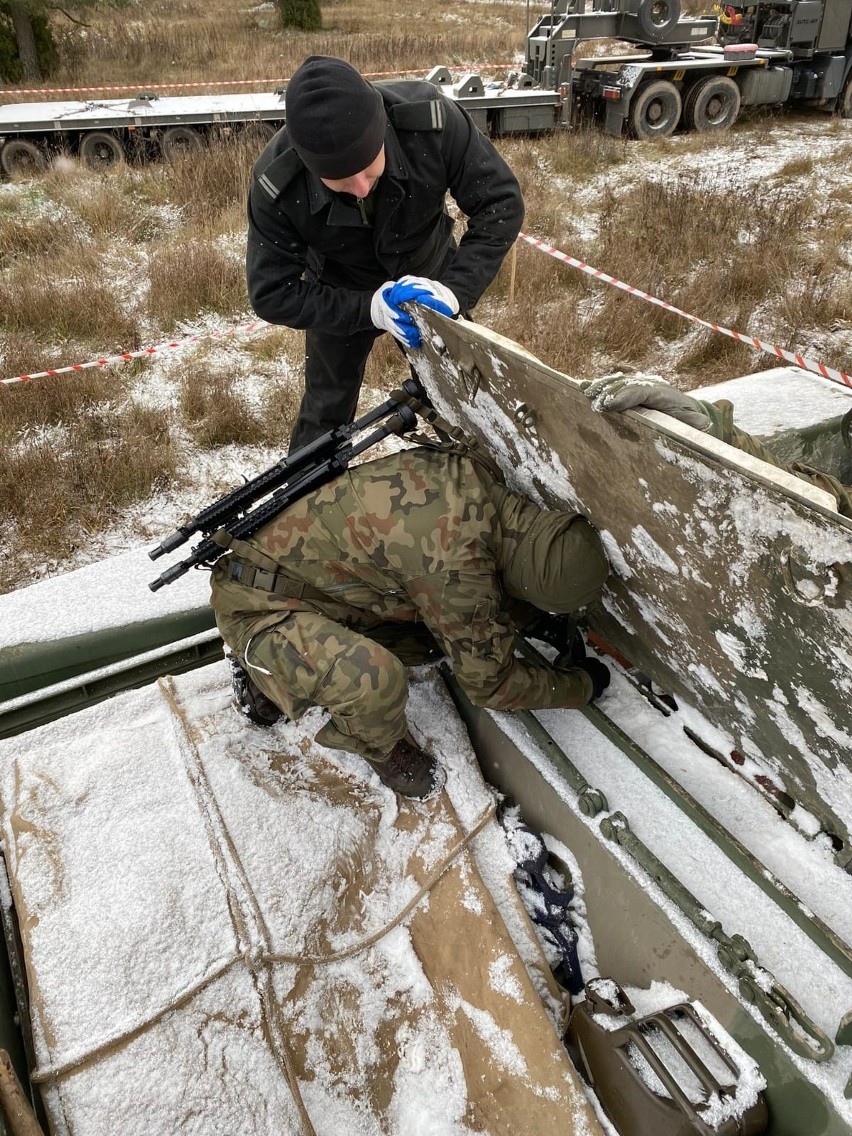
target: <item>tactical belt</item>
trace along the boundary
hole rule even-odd
[[[280,572],[267,570],[248,564],[231,555],[228,559],[228,574],[229,578],[249,587],[255,588],[271,594],[308,600],[327,599],[327,597],[317,589],[308,584],[294,580]]]

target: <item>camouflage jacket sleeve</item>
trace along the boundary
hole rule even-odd
[[[852,517],[852,487],[845,486],[836,478],[813,467],[797,462],[787,466],[767,446],[751,435],[735,426],[733,420],[733,404],[725,399],[715,403],[701,402],[702,407],[710,418],[711,424],[708,432],[717,438],[761,460],[792,473],[834,496],[837,503],[837,511],[845,516]]]
[[[515,657],[516,633],[501,605],[501,595],[495,572],[483,569],[432,573],[407,581],[406,588],[425,623],[440,642],[452,663],[455,676],[474,705],[499,710],[576,707],[587,704],[593,692],[591,678],[580,669],[558,670],[549,666],[539,666]]]

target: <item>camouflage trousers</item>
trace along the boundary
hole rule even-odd
[[[606,575],[607,561],[597,534],[585,519],[574,514],[544,510],[474,470],[469,494],[479,499],[482,516],[473,515],[469,523],[471,533],[478,536],[480,525],[492,535],[490,547],[503,595],[482,593],[488,617],[475,626],[464,579],[466,561],[459,559],[458,586],[465,602],[461,619],[453,609],[450,592],[437,596],[433,623],[413,618],[414,604],[402,598],[388,601],[395,610],[406,608],[410,614],[400,618],[342,602],[325,593],[304,602],[280,600],[229,576],[226,557],[213,570],[213,594],[219,630],[258,687],[292,720],[298,720],[311,705],[325,708],[331,717],[316,736],[321,745],[352,751],[375,761],[386,757],[406,731],[407,666],[436,660],[447,650],[455,669],[457,648],[476,633],[483,636],[481,651],[483,690],[465,688],[475,705],[489,705],[492,658],[496,638],[507,626],[522,627],[536,610],[575,611],[596,599]],[[557,682],[548,675],[531,676],[520,665],[507,692],[502,691],[500,708],[581,704],[590,679],[581,672],[569,679],[562,671]],[[417,579],[428,559],[412,538],[412,577]],[[468,659],[467,675],[478,681],[480,676]]]
[[[279,622],[254,634],[234,638],[232,625],[226,638],[258,687],[292,720],[297,720],[314,704],[327,709],[332,717],[318,732],[315,740],[329,748],[346,750],[380,761],[407,732],[405,711],[408,697],[406,667],[441,659],[443,651],[423,624],[379,623],[365,634],[314,611],[293,611]]]

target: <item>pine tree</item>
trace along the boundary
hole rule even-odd
[[[55,45],[49,23],[49,13],[60,8],[54,0],[0,0],[0,59],[8,73],[5,77],[6,81],[42,82],[45,71],[54,63]],[[70,12],[86,10],[99,6],[102,0],[69,0],[61,6],[61,11],[70,18]],[[112,7],[123,7],[129,0],[103,0]]]
[[[322,18],[319,0],[277,0],[283,26],[287,28],[294,28],[305,31],[316,31],[322,29]]]

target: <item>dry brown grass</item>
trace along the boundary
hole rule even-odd
[[[47,253],[21,261],[13,275],[0,280],[0,328],[4,334],[21,336],[35,333],[37,340],[47,344],[62,341],[89,346],[96,351],[113,351],[138,347],[137,322],[133,312],[128,311],[112,285],[102,277],[102,251],[93,245],[73,244],[57,256]]]
[[[561,182],[549,175],[547,141],[510,142],[506,148],[524,180],[528,228],[572,255],[684,310],[745,331],[758,308],[762,311],[761,334],[772,333],[782,345],[793,341],[800,332],[849,311],[848,271],[826,231],[813,196],[791,192],[787,183],[755,187],[732,203],[729,186],[716,179],[689,175],[673,179],[641,179],[625,187],[609,188],[604,178],[592,220],[597,231],[594,237],[580,235],[571,207],[574,181],[569,175]],[[553,365],[579,377],[592,377],[603,369],[657,369],[661,341],[682,345],[675,372],[667,376],[687,388],[759,367],[753,352],[717,337],[695,341],[693,324],[625,293],[591,283],[575,269],[564,266],[526,247],[519,255],[515,304],[489,310],[489,322]],[[558,140],[561,168],[572,170],[572,145],[592,160],[583,167],[586,179],[604,174],[619,150],[592,145],[580,135]],[[504,297],[508,272],[505,265],[491,295]],[[767,325],[766,308],[774,313]]]
[[[246,288],[243,262],[211,241],[202,233],[151,250],[149,265],[148,311],[166,332],[172,332],[182,320],[195,320],[207,311],[233,316],[245,310],[246,302]]]
[[[190,359],[180,369],[179,403],[182,421],[197,445],[206,449],[231,444],[284,446],[294,423],[299,403],[291,384],[271,383],[271,388],[262,408],[252,406],[241,391],[238,375],[209,358],[202,356]]]
[[[819,170],[810,155],[791,159],[775,178],[733,195],[725,181],[692,174],[665,179],[656,171],[673,155],[717,156],[722,164],[731,136],[682,136],[642,146],[642,174],[637,144],[607,136],[597,128],[545,135],[502,139],[498,145],[520,179],[527,207],[526,229],[568,253],[699,315],[794,347],[814,342],[820,329],[845,326],[852,310],[852,192],[838,186],[818,207],[812,187]],[[243,273],[244,208],[252,163],[263,143],[234,135],[185,160],[147,165],[132,162],[98,175],[65,158],[40,177],[0,197],[0,361],[6,376],[162,341],[182,324],[250,316]],[[118,522],[124,507],[175,481],[199,449],[229,445],[270,446],[272,462],[285,446],[301,393],[303,333],[277,328],[241,342],[226,367],[215,348],[189,355],[173,373],[169,397],[139,402],[147,381],[146,363],[0,389],[0,441],[5,457],[0,490],[11,569],[0,569],[0,591],[26,580],[30,564],[69,558],[89,535]],[[273,8],[226,0],[151,0],[118,14],[106,7],[92,12],[85,41],[70,26],[64,36],[61,70],[50,83],[150,83],[287,77],[310,52],[343,55],[366,73],[505,63],[523,46],[526,15],[522,7],[459,0],[451,9],[424,5],[401,14],[385,0],[332,0],[324,6],[325,29],[314,36],[282,32]],[[665,375],[686,390],[769,365],[748,349],[599,283],[523,244],[517,249],[514,298],[509,299],[510,261],[505,264],[474,316],[533,351],[547,363],[576,377],[591,378],[614,368],[660,370],[660,357],[670,360]],[[366,385],[383,394],[408,376],[405,360],[387,335],[378,341],[367,365]],[[747,139],[749,156],[771,156],[779,124],[789,113],[753,112],[731,135]],[[852,144],[840,123],[833,161],[849,164]]]
[[[30,216],[9,213],[0,215],[0,270],[11,268],[15,261],[22,262],[34,257],[46,255],[54,255],[74,241],[74,234],[67,224],[55,218],[44,216]]]
[[[53,225],[66,233],[66,241],[78,233],[77,239],[86,239],[100,244],[117,241],[140,245],[168,234],[169,226],[154,201],[141,190],[147,179],[145,173],[120,166],[102,174],[93,173],[76,161],[68,160],[51,167],[44,175],[40,188],[65,216],[75,220]]]
[[[245,203],[250,182],[252,165],[262,148],[262,143],[250,137],[239,135],[213,144],[196,154],[170,162],[153,164],[134,172],[132,180],[136,191],[148,204],[180,210],[182,219],[206,227],[209,232],[239,231],[243,229],[245,221]]]
[[[458,0],[451,9],[425,5],[402,14],[389,0],[336,0],[323,6],[324,29],[315,35],[283,30],[274,6],[252,6],[237,2],[157,0],[117,13],[107,8],[86,14],[90,25],[84,41],[78,30],[56,21],[57,28],[62,27],[60,66],[51,83],[127,83],[142,86],[156,82],[198,82],[247,78],[284,80],[288,77],[308,54],[342,54],[365,72],[384,72],[410,69],[425,71],[438,63],[452,66],[504,64],[511,59],[522,42],[525,29],[525,13],[522,7]]]
[[[11,443],[3,436],[4,461],[0,467],[0,504],[8,535],[2,585],[4,591],[26,581],[34,558],[65,561],[83,547],[91,536],[119,518],[121,508],[167,485],[175,470],[175,455],[170,439],[168,416],[162,411],[146,409],[131,403],[119,408],[107,403],[85,407],[83,402],[70,410],[62,425],[45,432],[31,430]],[[50,417],[61,412],[54,403]]]

